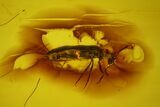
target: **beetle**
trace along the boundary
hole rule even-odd
[[[105,49],[102,48],[96,45],[82,45],[68,46],[64,46],[60,47],[50,50],[47,54],[47,58],[52,61],[65,61],[79,59],[79,60],[86,59],[90,59],[90,62],[83,72],[82,72],[80,76],[77,80],[75,84],[76,85],[82,77],[87,71],[89,68],[89,74],[85,85],[84,88],[86,87],[89,81],[92,71],[94,64],[94,58],[98,58],[98,63],[100,71],[102,74],[102,75],[97,83],[99,83],[103,78],[105,74],[108,75],[107,70],[111,65],[115,64],[115,62],[117,59],[117,55],[121,52],[122,52],[126,49],[131,49],[135,48],[132,46],[135,44],[127,44],[126,46],[119,50],[119,52],[117,53],[110,52],[109,50]],[[105,70],[102,69],[101,60],[103,59],[108,61],[108,65],[106,65]]]

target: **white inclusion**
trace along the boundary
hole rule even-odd
[[[85,32],[80,35],[81,37],[81,42],[79,42],[79,45],[97,45],[97,41],[96,41],[87,33]]]
[[[66,29],[60,28],[62,29],[58,28],[60,29],[52,29],[47,32],[48,33],[42,36],[42,40],[44,44],[47,48],[49,50],[59,47],[64,46],[69,46],[78,45],[78,39],[75,37],[74,36],[73,31],[70,29]]]

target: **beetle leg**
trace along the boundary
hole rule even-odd
[[[107,71],[108,71],[108,68],[112,65],[107,65],[107,67],[105,69],[105,73],[109,75]]]
[[[75,85],[76,87],[77,84],[86,72],[90,66],[92,62],[92,60],[89,64],[80,76],[76,82]]]
[[[107,77],[108,75],[109,74],[102,69],[102,64],[101,66],[100,59],[98,62],[100,71],[102,75],[101,76],[97,82],[97,84],[99,84],[103,78],[106,73]]]
[[[85,85],[84,88],[86,87],[90,79],[90,78],[92,71],[94,63],[93,58],[91,58],[91,62],[92,64],[90,68],[89,74]]]
[[[104,73],[102,69],[102,67],[99,59],[98,63],[99,65],[99,69],[102,75],[101,76],[97,82],[97,84],[99,84],[103,78],[104,77]]]
[[[66,59],[62,65],[62,69],[63,68],[67,61]]]

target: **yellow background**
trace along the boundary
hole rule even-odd
[[[98,98],[87,96],[82,92],[76,91],[72,88],[65,85],[59,84],[46,78],[41,75],[41,79],[39,87],[36,92],[30,100],[27,105],[27,107],[75,107],[111,107],[152,107],[159,107],[160,105],[159,101],[160,97],[160,77],[159,79],[160,71],[158,65],[160,65],[160,48],[159,50],[160,44],[159,42],[160,38],[159,36],[160,32],[160,8],[159,6],[160,4],[158,0],[97,0],[0,0],[0,23],[2,23],[7,19],[11,17],[23,9],[27,10],[19,15],[15,20],[8,24],[0,27],[0,58],[12,47],[18,45],[17,34],[19,31],[19,27],[24,19],[33,15],[38,11],[43,9],[56,7],[58,6],[72,8],[72,7],[87,6],[94,6],[107,9],[113,11],[122,11],[126,10],[130,11],[120,16],[122,19],[131,21],[138,26],[141,32],[142,37],[141,35],[140,39],[151,48],[155,62],[153,67],[149,66],[146,66],[146,69],[151,68],[145,75],[141,82],[137,85],[129,89],[122,92],[117,92],[117,94],[103,98]],[[37,72],[28,77],[20,79],[6,77],[0,79],[0,107],[22,107],[25,101],[28,96],[32,91],[40,74]]]

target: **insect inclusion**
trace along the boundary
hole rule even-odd
[[[118,71],[115,72],[121,72],[120,69],[123,69],[123,65],[122,63],[126,64],[137,63],[142,62],[144,58],[144,54],[143,51],[140,46],[134,43],[121,42],[104,39],[104,33],[101,31],[94,31],[93,29],[94,35],[95,33],[94,38],[86,32],[83,32],[80,36],[81,39],[77,39],[74,35],[72,29],[50,29],[46,30],[44,29],[34,28],[37,30],[44,31],[47,33],[44,35],[42,35],[42,39],[43,43],[48,50],[45,54],[35,53],[33,53],[25,54],[19,57],[15,62],[14,68],[17,69],[26,69],[31,67],[40,59],[45,59],[51,62],[55,67],[60,68],[66,70],[73,70],[74,72],[78,72],[80,75],[75,84],[76,85],[83,77],[83,75],[88,75],[87,79],[86,80],[86,84],[84,81],[84,88],[89,84],[90,78],[93,73],[91,72],[98,70],[101,74],[98,79],[96,83],[100,83],[102,79],[106,76],[111,75],[108,70],[113,68]],[[119,44],[116,44],[121,46],[122,47],[118,49],[114,49],[113,44],[118,43]],[[24,63],[27,62],[31,62],[27,64]],[[110,70],[111,73],[114,70]],[[30,55],[31,59],[29,59]],[[57,35],[59,36],[54,36]]]
[[[42,62],[46,62],[54,70],[48,74],[52,74],[53,71],[60,71],[60,76],[59,80],[64,80],[63,83],[67,82],[71,83],[71,86],[75,86],[84,88],[88,87],[91,93],[95,93],[96,90],[101,90],[98,92],[104,92],[108,94],[106,90],[113,90],[113,87],[118,87],[122,88],[130,86],[130,84],[135,83],[136,74],[140,71],[140,68],[143,64],[145,54],[143,48],[139,44],[124,40],[123,38],[127,38],[128,33],[132,33],[127,31],[132,31],[130,25],[125,23],[109,23],[101,22],[97,24],[96,21],[98,21],[93,18],[85,20],[88,24],[81,24],[81,22],[78,22],[77,25],[68,25],[71,27],[57,27],[60,26],[65,26],[66,23],[57,24],[53,27],[49,25],[47,29],[43,28],[43,26],[46,23],[42,21],[43,24],[38,26],[32,25],[28,28],[26,27],[22,33],[23,37],[30,36],[24,41],[28,41],[21,44],[25,44],[23,48],[25,51],[19,55],[14,62],[14,69],[26,70],[35,66],[40,62],[42,68],[43,66],[47,64]],[[104,84],[100,86],[96,84]],[[30,43],[26,42],[30,41]],[[38,40],[38,44],[36,43]],[[82,19],[83,23],[83,17]]]

